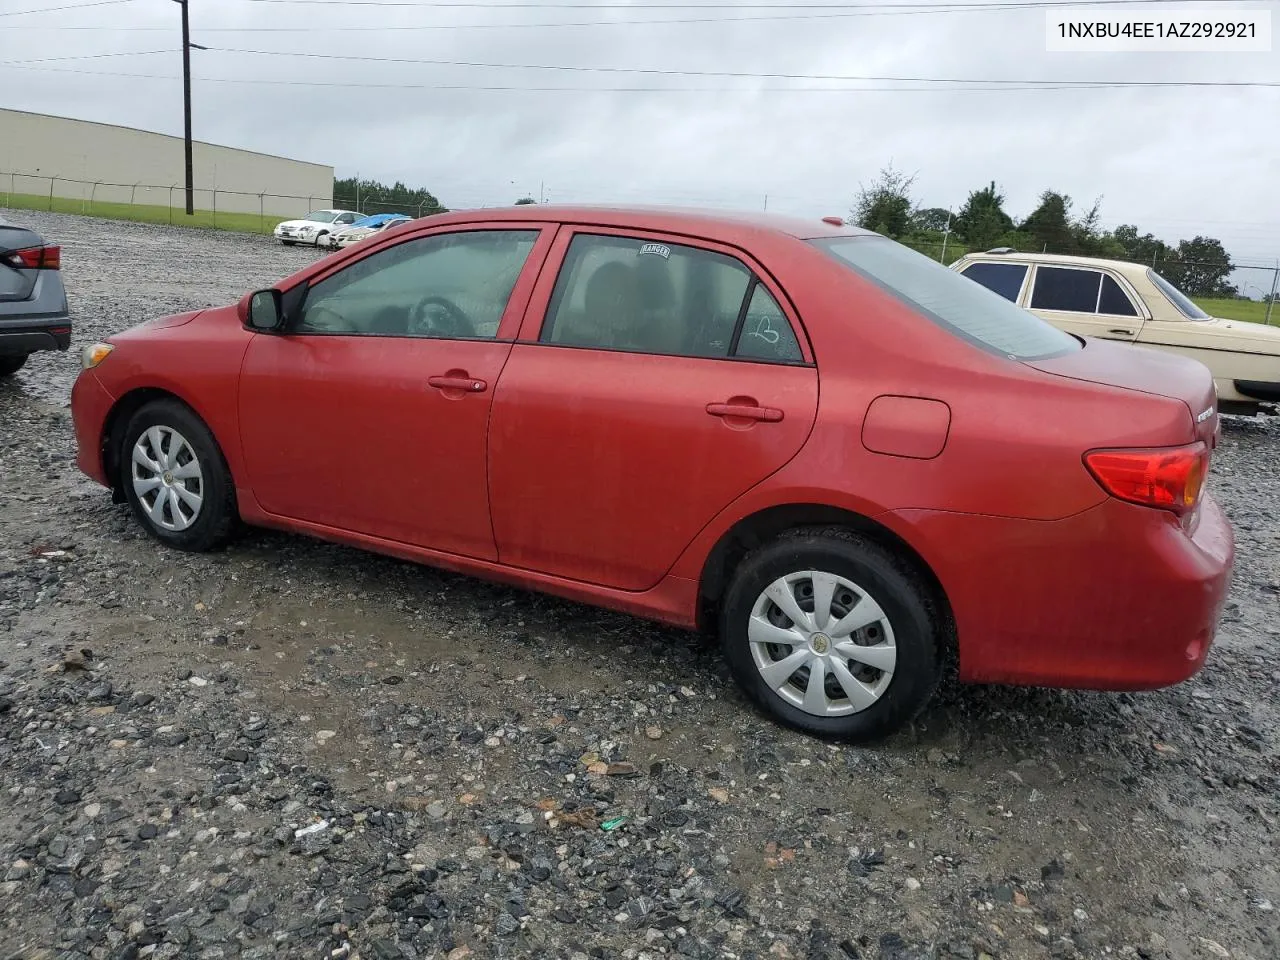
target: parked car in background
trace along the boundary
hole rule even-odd
[[[72,329],[67,298],[60,272],[61,250],[58,245],[49,243],[35,231],[0,219],[0,377],[11,375],[23,366],[31,352],[52,350],[66,351],[69,347]]]
[[[1219,403],[1225,412],[1255,412],[1262,403],[1280,403],[1280,327],[1212,317],[1151,267],[1131,262],[1073,256],[1019,253],[1005,248],[968,255],[955,262],[952,268],[1069,333],[1134,343],[1190,357],[1203,363],[1212,371]]]
[[[281,222],[274,229],[274,236],[285,245],[303,244],[320,246],[323,239],[335,231],[345,228],[361,218],[358,212],[334,209],[313,211],[303,218]]]
[[[329,234],[320,245],[332,249],[339,249],[350,245],[382,231],[395,228],[411,222],[414,218],[401,214],[375,214],[358,220],[350,226]]]
[[[230,306],[188,313],[112,336],[88,357],[71,396],[80,469],[130,504],[137,521],[159,542],[201,551],[225,541],[239,521],[303,533],[685,626],[715,629],[741,688],[780,721],[811,732],[862,740],[897,729],[921,710],[954,662],[962,680],[1127,690],[1174,685],[1200,670],[1212,642],[1234,561],[1233,531],[1205,484],[1219,428],[1206,367],[1183,357],[1073,337],[897,242],[843,224],[753,215],[532,205],[434,215],[339,251]],[[394,450],[390,472],[370,463]]]

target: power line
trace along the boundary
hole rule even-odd
[[[836,10],[840,12],[743,16],[592,20],[548,22],[433,24],[335,26],[321,25],[293,26],[201,27],[203,33],[252,33],[385,32],[388,28],[400,31],[541,29],[591,27],[753,23],[772,22],[826,21],[869,17],[985,13],[1013,10],[1044,9],[1127,5],[1135,3],[1149,4],[1150,0],[1022,0],[1018,2],[994,4],[962,3],[945,3],[934,5],[875,5],[854,11],[829,5],[816,5],[799,9]],[[23,25],[16,29],[46,30],[151,32],[168,29],[156,26],[58,25]],[[633,5],[605,5],[605,9],[638,12],[647,8]],[[722,5],[693,5],[695,9],[741,9],[737,6]],[[791,5],[756,5],[755,9],[798,9]],[[473,4],[467,9],[482,9],[496,6],[491,4]],[[1200,0],[1157,0],[1166,3],[1200,2]],[[543,5],[530,5],[510,9],[535,9]],[[304,2],[304,0],[279,0],[279,2]],[[652,9],[674,9],[678,7],[657,7]]]
[[[1280,87],[1280,81],[1089,81],[916,77],[889,76],[678,70],[672,69],[538,64],[521,64],[423,58],[384,57],[354,54],[329,54],[298,51],[280,51],[209,47],[211,51],[244,55],[279,57],[299,57],[330,60],[483,68],[665,76],[752,79],[823,80],[829,81],[927,83],[936,84],[978,84],[1003,86],[1052,84],[1067,87],[1115,86],[1120,87]]]
[[[1046,91],[1096,89],[1125,89],[1140,85],[1163,87],[1205,87],[1241,85],[1228,82],[1205,81],[1201,82],[1024,81],[1025,86],[872,87],[835,86],[831,87],[673,87],[659,86],[637,87],[606,87],[453,84],[403,83],[359,83],[268,78],[222,77],[199,77],[199,82],[348,89],[387,89],[495,92],[647,93],[742,93],[746,94],[807,93],[928,93]],[[18,62],[0,61],[0,67],[22,70],[150,80],[179,80],[179,76],[79,70],[70,68],[26,66]],[[1245,85],[1280,88],[1280,82]],[[981,84],[992,82],[955,80],[957,84]]]
[[[160,54],[167,54],[180,52],[174,49],[165,49],[161,50],[112,52],[94,54],[72,55],[12,61],[4,61],[5,65],[15,66],[60,61],[72,61],[129,56],[146,56]]]
[[[133,0],[92,0],[88,2],[41,8],[13,11],[0,12],[0,17],[6,17],[33,14],[42,14],[75,9],[82,9],[133,2]]]

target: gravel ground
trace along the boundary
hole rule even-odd
[[[67,395],[78,365],[76,354],[38,356],[0,388],[0,958],[245,958],[616,957],[969,958],[1074,957],[1273,958],[1280,956],[1280,902],[1277,616],[1280,605],[1280,421],[1228,422],[1211,483],[1237,526],[1239,561],[1224,625],[1202,675],[1172,690],[1132,696],[980,687],[948,690],[913,729],[872,750],[833,746],[780,729],[748,708],[705,640],[647,623],[297,537],[254,531],[218,554],[190,556],[161,548],[76,469]],[[79,345],[158,314],[225,302],[292,271],[315,255],[258,238],[19,212],[10,215],[61,242]]]

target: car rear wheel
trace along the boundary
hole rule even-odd
[[[750,698],[784,724],[814,734],[859,742],[888,735],[912,720],[931,698],[941,677],[939,630],[927,589],[910,567],[885,548],[847,530],[798,530],[758,549],[741,562],[728,591],[721,613],[721,632],[724,654],[738,683]]]
[[[27,359],[27,355],[14,356],[0,357],[0,376],[7,376],[12,374],[22,368]]]
[[[151,535],[170,546],[189,551],[204,551],[223,543],[230,535],[237,515],[233,482],[219,447],[210,431],[191,410],[175,400],[157,400],[143,406],[133,415],[125,431],[120,460],[120,483],[135,515]]]

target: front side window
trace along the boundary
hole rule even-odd
[[[356,335],[415,336],[456,338],[494,338],[515,284],[538,237],[538,230],[495,230],[441,234],[410,240],[368,256],[315,284],[307,293],[294,332]]]
[[[696,247],[645,240],[641,238],[581,234],[572,240],[552,296],[539,340],[557,344],[658,354],[706,357],[728,357],[743,301],[753,276],[737,259]]]
[[[1039,266],[1036,272],[1034,289],[1030,305],[1032,309],[1092,313],[1096,312],[1103,275],[1100,271]]]
[[[1079,341],[994,292],[926,256],[886,238],[875,236],[841,237],[808,241],[853,271],[909,305],[930,320],[978,347],[1018,360],[1041,359],[1083,349]]]
[[[1024,264],[987,262],[980,261],[972,264],[962,271],[962,275],[978,283],[1008,300],[1016,303],[1029,267]]]
[[[309,213],[304,219],[308,221],[322,223],[333,223],[337,215],[335,211],[329,210],[321,210]]]
[[[1210,315],[1200,308],[1168,280],[1157,273],[1152,269],[1148,269],[1147,275],[1150,280],[1174,305],[1177,310],[1190,320],[1205,320],[1210,319]]]

